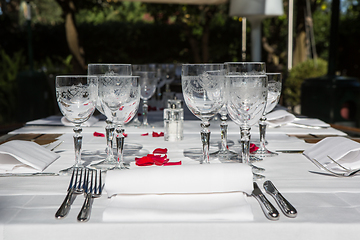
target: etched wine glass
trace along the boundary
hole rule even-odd
[[[113,76],[117,75],[122,76],[127,76],[132,75],[132,68],[131,64],[107,64],[99,63],[97,64],[88,64],[88,75],[95,75],[100,76],[104,75],[109,76]],[[105,134],[106,132],[106,157],[104,163],[103,161],[98,165],[93,165],[93,167],[112,167],[116,161],[113,152],[113,143],[115,126],[109,118],[107,118],[106,121]],[[100,102],[99,97],[96,106],[97,110],[104,115],[105,115],[103,108]]]
[[[227,105],[228,113],[231,119],[240,127],[241,137],[241,161],[253,167],[254,179],[262,179],[264,176],[254,173],[255,170],[249,159],[250,155],[250,130],[253,125],[259,121],[262,116],[265,109],[267,96],[267,75],[228,75],[226,76],[228,104]]]
[[[143,106],[142,110],[143,118],[143,123],[139,126],[143,128],[147,128],[151,127],[148,122],[148,101],[154,94],[156,89],[157,83],[159,79],[157,73],[152,71],[137,71],[133,73],[141,78],[139,78],[139,81],[141,90],[141,94],[140,96],[143,101]]]
[[[269,157],[279,155],[275,152],[273,152],[267,149],[265,145],[266,145],[265,135],[266,133],[266,114],[267,114],[273,110],[277,104],[280,98],[282,83],[282,77],[281,73],[267,73],[268,81],[268,93],[266,107],[263,115],[260,119],[259,121],[260,141],[259,148],[255,151],[250,154],[260,157]]]
[[[82,131],[81,124],[88,120],[92,115],[96,109],[97,93],[97,76],[77,75],[73,76],[56,76],[56,80],[55,84],[56,90],[56,98],[61,112],[69,122],[73,123],[75,126],[73,130],[74,131],[75,163],[72,167],[60,171],[61,174],[71,174],[74,167],[85,167],[81,162],[82,137],[81,133]]]
[[[209,123],[210,119],[218,113],[224,104],[225,77],[224,64],[182,64],[182,90],[185,102],[191,112],[202,121],[201,125],[202,129],[201,131],[202,151],[200,163],[210,163],[209,148],[210,136]]]
[[[97,164],[98,167],[102,165],[110,169],[124,169],[125,167],[123,154],[124,148],[124,125],[130,121],[136,115],[140,100],[140,93],[139,76],[99,76],[98,85],[98,94],[102,107],[107,118],[109,118],[115,125],[115,134],[117,154],[117,158],[115,162],[104,161]]]

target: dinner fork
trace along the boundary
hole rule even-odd
[[[96,198],[101,196],[103,187],[102,182],[102,175],[101,170],[96,170],[86,169],[85,176],[86,174],[86,178],[84,186],[86,187],[84,188],[85,194],[85,200],[81,209],[77,217],[77,220],[81,222],[85,222],[89,220],[92,206],[93,198]]]
[[[332,171],[332,170],[328,168],[324,165],[319,162],[319,161],[314,158],[311,159],[318,165],[318,166],[331,174],[332,174],[338,177],[351,177],[355,175],[359,172],[360,172],[360,169],[357,169],[351,170],[344,167],[334,160],[328,156],[331,160],[343,169],[346,171],[341,173],[340,173]]]
[[[71,205],[74,199],[73,196],[75,194],[79,194],[83,192],[83,178],[86,178],[83,174],[83,168],[74,167],[68,188],[66,197],[61,205],[55,215],[55,217],[59,219],[64,217],[67,215],[70,210]]]

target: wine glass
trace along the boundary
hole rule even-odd
[[[209,152],[210,132],[208,128],[210,125],[209,120],[218,113],[224,104],[225,75],[224,66],[223,64],[182,64],[182,90],[185,102],[191,112],[202,121],[201,126],[202,153],[200,163],[210,163]]]
[[[282,82],[282,77],[281,73],[267,73],[268,81],[268,93],[266,107],[263,115],[260,119],[259,121],[260,141],[259,148],[254,152],[250,154],[260,157],[269,157],[279,155],[276,153],[268,150],[265,146],[266,140],[265,141],[266,125],[267,127],[266,121],[266,117],[265,115],[272,111],[277,104],[280,98]]]
[[[139,80],[141,90],[141,94],[140,96],[143,101],[143,121],[141,126],[140,127],[146,128],[151,127],[148,122],[148,100],[154,95],[156,88],[158,80],[158,76],[156,72],[148,71],[138,71],[133,74],[135,74],[140,77]]]
[[[81,163],[82,131],[81,124],[88,120],[92,115],[96,109],[97,93],[97,76],[77,75],[72,76],[56,76],[56,98],[61,112],[65,117],[69,121],[76,125],[73,130],[75,134],[74,136],[75,158],[75,164],[71,167],[60,171],[61,174],[71,174],[74,167],[84,167]]]
[[[226,75],[227,86],[226,91],[228,100],[227,107],[228,113],[231,119],[240,127],[241,135],[241,161],[253,167],[254,179],[262,179],[264,176],[254,173],[254,167],[250,162],[250,130],[253,125],[259,121],[262,116],[265,109],[267,96],[267,75]]]
[[[124,148],[124,125],[130,121],[136,115],[140,100],[140,93],[139,76],[110,76],[104,75],[98,77],[98,94],[101,105],[107,118],[109,118],[116,126],[115,132],[117,147],[117,159],[115,162],[103,161],[96,165],[97,167],[102,165],[110,169],[122,169],[126,168],[124,164],[123,152]]]
[[[88,75],[95,75],[99,76],[104,75],[111,76],[115,75],[126,76],[132,75],[132,69],[131,64],[102,64],[88,64]],[[106,125],[105,129],[107,145],[106,146],[106,155],[105,162],[101,162],[98,167],[112,167],[116,161],[116,160],[113,154],[113,144],[114,132],[115,128],[114,125],[108,117],[106,120]],[[105,115],[103,108],[100,102],[99,97],[97,101],[96,107],[98,111]],[[96,168],[98,165],[91,165]]]
[[[226,75],[266,75],[266,64],[263,62],[227,62],[226,61],[225,66]],[[250,161],[258,161],[262,160],[260,157],[253,155],[250,156]],[[258,168],[254,166],[258,171],[264,171],[264,169],[260,168]]]

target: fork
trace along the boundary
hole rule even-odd
[[[344,168],[344,167],[328,156],[329,158],[330,159],[338,165],[345,170],[347,171],[343,173],[341,173],[335,172],[331,170],[322,164],[317,160],[314,158],[311,159],[314,161],[315,161],[315,163],[323,169],[332,174],[338,177],[351,177],[355,175],[359,172],[360,172],[360,169],[356,169],[352,170]]]
[[[77,217],[77,220],[81,222],[85,222],[89,220],[92,206],[93,198],[96,198],[101,196],[103,187],[102,182],[102,177],[101,170],[94,170],[86,169],[85,176],[86,174],[85,187],[85,199],[82,207]]]
[[[83,192],[83,168],[74,167],[68,188],[66,197],[56,213],[55,216],[58,219],[65,217],[68,213],[70,211],[71,205],[74,199],[73,200],[73,195],[75,194],[79,194]]]

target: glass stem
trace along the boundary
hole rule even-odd
[[[242,163],[244,163],[250,165],[249,155],[250,153],[250,127],[242,127],[240,128],[241,134],[241,139],[242,159]]]
[[[202,158],[200,161],[201,164],[206,163],[210,163],[209,154],[209,149],[210,135],[210,131],[208,128],[210,125],[210,123],[206,121],[201,123],[202,130],[201,131],[201,139],[203,147],[202,148],[203,151]]]
[[[143,125],[146,125],[147,127],[148,123],[147,119],[148,111],[148,102],[149,101],[145,100],[143,102]]]
[[[124,164],[123,154],[124,144],[124,140],[125,138],[123,134],[124,133],[124,129],[119,126],[117,126],[116,130],[116,134],[117,152],[118,167],[121,168],[123,168]]]
[[[259,124],[260,138],[260,142],[259,149],[260,151],[265,150],[265,139],[266,127],[267,125],[265,121],[266,121],[266,117],[264,116],[260,119]]]
[[[222,115],[221,118],[220,131],[221,129],[221,143],[220,152],[227,152],[227,130],[228,126],[227,121],[227,117]]]
[[[106,122],[107,124],[105,129],[106,131],[107,147],[106,151],[107,155],[107,159],[111,160],[113,157],[113,153],[112,148],[113,150],[113,144],[114,132],[115,128],[112,122],[113,121],[111,121],[107,119]]]
[[[81,125],[76,125],[74,129],[73,130],[75,134],[73,137],[74,138],[75,156],[75,167],[79,167],[80,166],[81,158],[82,139],[82,134],[81,136],[82,128],[79,126]]]

